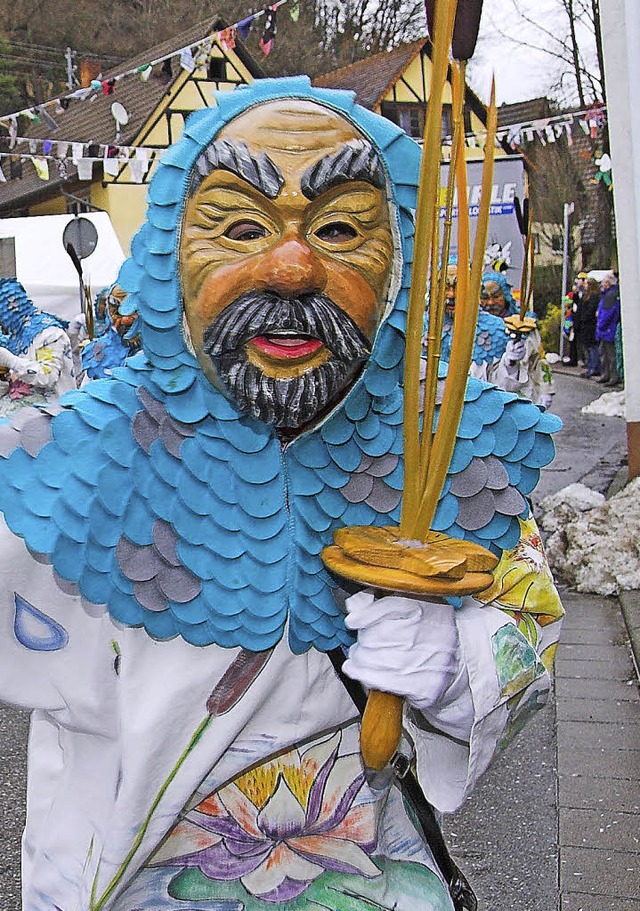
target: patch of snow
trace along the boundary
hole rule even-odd
[[[540,505],[542,512],[539,522],[541,528],[549,533],[545,547],[549,563],[557,578],[579,592],[613,595],[626,590],[640,589],[640,478],[636,478],[609,500],[579,484],[573,484],[542,501]]]
[[[602,415],[606,416],[626,418],[625,394],[623,390],[604,393],[600,397],[589,403],[581,408],[581,413],[591,415]]]

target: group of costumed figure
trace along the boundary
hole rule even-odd
[[[536,404],[546,394],[531,365],[535,333],[511,340],[500,317],[481,312],[473,362],[457,436],[431,528],[439,540],[465,543],[483,589],[455,596],[460,561],[441,561],[449,586],[357,585],[328,567],[323,554],[352,527],[394,528],[402,517],[405,471],[403,362],[421,148],[397,126],[357,105],[350,93],[313,88],[305,77],[265,80],[217,97],[215,106],[191,115],[181,139],[164,154],[149,187],[147,216],[117,277],[117,306],[105,310],[103,333],[84,347],[82,362],[90,381],[75,389],[71,348],[47,336],[52,356],[32,358],[39,379],[60,362],[70,390],[59,400],[27,405],[0,425],[1,572],[0,699],[31,710],[27,822],[23,840],[24,911],[178,911],[197,907],[215,911],[365,911],[369,909],[452,911],[457,899],[403,787],[407,768],[435,810],[450,813],[463,803],[494,756],[546,700],[563,611],[527,499],[552,456],[559,419]],[[390,694],[403,699],[402,734],[393,761],[374,769],[362,758],[360,692]],[[3,296],[0,316],[7,338],[0,355],[12,378],[27,382],[21,363],[48,333],[64,333],[60,320],[30,316],[30,327],[9,321],[16,308]],[[124,342],[112,315],[119,309],[141,350],[117,364],[104,340]],[[514,306],[501,274],[484,280],[487,299]],[[412,567],[415,540],[400,545],[403,563]]]
[[[469,375],[494,384],[509,392],[514,392],[547,409],[552,406],[554,391],[552,372],[546,358],[535,314],[529,312],[522,320],[518,315],[520,309],[504,272],[491,269],[483,274],[475,341]],[[454,324],[458,266],[456,256],[451,256],[446,271],[446,310],[443,336],[442,359],[448,361]]]
[[[94,302],[93,331],[90,339],[85,318],[82,314],[70,321],[38,309],[29,298],[23,285],[14,278],[2,278],[0,282],[0,419],[7,417],[23,407],[57,400],[66,392],[83,385],[86,381],[108,376],[113,368],[120,366],[141,347],[135,328],[135,315],[122,312],[125,296],[116,284],[99,292]]]

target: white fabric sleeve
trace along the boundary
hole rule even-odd
[[[15,356],[11,362],[10,367],[13,377],[31,386],[37,386],[43,389],[53,389],[58,381],[62,370],[65,357],[69,358],[71,354],[71,346],[68,336],[59,326],[47,328],[37,335],[26,353],[19,356]]]
[[[442,812],[453,812],[463,803],[501,745],[515,716],[514,704],[524,709],[541,707],[546,700],[551,679],[528,641],[504,611],[490,605],[483,606],[472,598],[466,598],[456,617],[463,668],[440,704],[420,713],[410,707],[405,713],[405,726],[415,745],[418,779],[429,801]],[[520,657],[526,657],[530,673],[523,672],[518,662]],[[513,679],[505,680],[505,665],[510,666],[512,661]]]
[[[51,566],[39,563],[30,555],[22,540],[11,533],[0,515],[0,700],[19,707],[53,712],[61,723],[72,723],[78,730],[94,728],[104,708],[104,701],[112,698],[116,676],[114,665],[116,654],[113,643],[117,631],[108,615],[90,616],[89,610],[100,615],[100,609],[86,605],[79,596],[66,593],[56,583]]]
[[[513,363],[508,359],[505,352],[502,357],[488,368],[488,381],[498,386],[508,392],[520,393],[526,386],[529,380],[528,363],[526,359]]]

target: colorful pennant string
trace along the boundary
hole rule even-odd
[[[137,76],[146,82],[154,67],[163,64],[170,64],[171,58],[178,57],[181,62],[195,51],[197,55],[202,46],[211,41],[211,35],[207,35],[187,47],[176,49],[163,56],[143,65],[116,75],[108,80],[93,80],[89,86],[80,88],[34,107],[30,107],[16,112],[0,116],[0,126],[11,132],[13,123],[20,117],[24,117],[33,122],[43,122],[51,129],[48,119],[55,123],[45,109],[49,108],[60,111],[66,110],[72,101],[83,101],[100,93],[110,95],[114,93],[117,83],[123,79],[133,76]],[[264,54],[270,53],[275,35],[275,14],[278,9],[291,0],[277,0],[277,2],[250,15],[220,32],[215,34],[216,39],[222,34],[237,33],[244,40],[248,35],[253,22],[263,16],[267,17],[263,34],[260,40]],[[272,31],[271,38],[267,34],[267,27]],[[263,45],[263,40],[269,46],[267,51]]]

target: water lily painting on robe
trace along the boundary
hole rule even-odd
[[[199,803],[179,824],[151,862],[155,865],[198,868],[207,878],[219,881],[241,881],[248,893],[270,902],[287,901],[300,895],[312,881],[326,871],[357,874],[367,877],[379,876],[381,872],[369,857],[375,847],[376,803],[358,801],[364,782],[360,757],[356,754],[339,756],[341,733],[337,732],[327,740],[312,745],[305,751],[294,750],[248,772]]]

